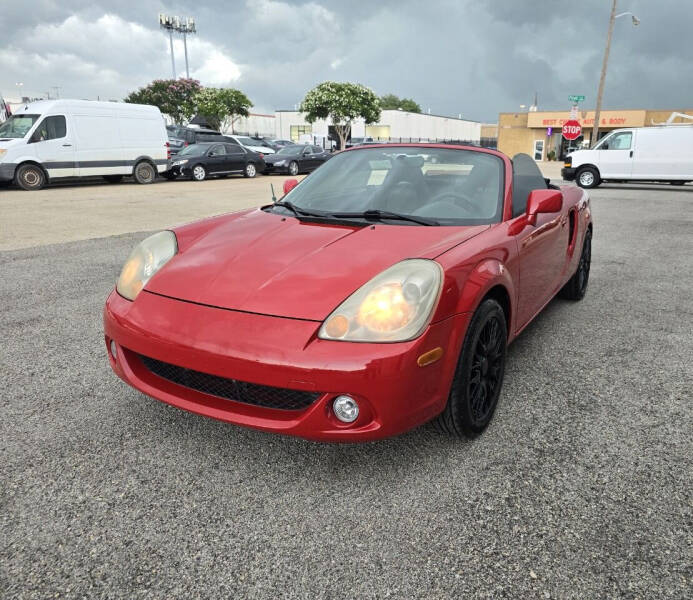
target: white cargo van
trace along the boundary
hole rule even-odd
[[[593,188],[604,182],[648,181],[657,182],[667,182],[677,186],[693,180],[693,125],[680,124],[615,130],[600,140],[592,149],[575,151],[567,156],[561,173],[565,180],[575,180],[580,187]]]
[[[14,181],[25,190],[38,190],[51,180],[68,177],[103,176],[108,182],[118,182],[125,176],[133,176],[138,183],[152,183],[158,174],[167,171],[169,156],[168,140],[164,119],[157,107],[123,103],[74,100],[44,100],[30,103],[17,109],[9,119],[0,125],[0,181]]]

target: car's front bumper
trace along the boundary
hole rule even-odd
[[[288,165],[278,166],[274,164],[265,161],[264,173],[268,174],[271,173],[279,173],[284,174],[288,173]]]
[[[460,342],[468,324],[469,314],[460,314],[430,325],[422,336],[409,342],[384,344],[352,343],[317,339],[318,322],[253,314],[215,308],[167,298],[143,291],[133,303],[113,292],[108,299],[104,311],[104,329],[110,364],[117,375],[143,393],[180,408],[235,424],[317,440],[338,441],[359,441],[377,439],[401,433],[432,418],[444,409],[456,365]],[[284,410],[240,402],[199,391],[156,375],[144,363],[141,356],[203,374],[226,378],[241,386],[249,384],[315,393],[316,401],[301,410]],[[360,415],[352,425],[337,420],[331,409],[332,400],[339,394],[348,394],[359,402]],[[435,363],[422,367],[417,364],[417,357],[437,347],[443,348],[443,357]],[[117,343],[116,358],[110,352],[111,339]]]
[[[0,181],[13,181],[15,172],[17,165],[13,163],[0,163]]]
[[[563,180],[568,181],[572,181],[575,179],[576,175],[576,169],[571,167],[565,167],[561,169],[561,175]]]

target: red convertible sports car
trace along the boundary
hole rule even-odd
[[[527,154],[510,159],[500,152],[473,147],[426,144],[359,147],[339,153],[299,184],[290,180],[281,199],[260,208],[219,216],[153,235],[135,246],[104,309],[105,337],[110,364],[118,376],[143,393],[175,406],[230,423],[318,440],[361,441],[396,435],[434,418],[442,429],[456,435],[475,436],[487,426],[499,401],[507,346],[557,293],[575,301],[585,296],[590,268],[592,221],[588,194],[578,187],[550,185]]]

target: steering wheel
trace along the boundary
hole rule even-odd
[[[431,204],[436,202],[447,201],[451,202],[472,213],[478,213],[478,208],[474,203],[472,198],[461,192],[444,191],[440,194],[431,200]]]

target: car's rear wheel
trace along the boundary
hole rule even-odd
[[[487,299],[482,302],[471,319],[462,347],[445,409],[435,420],[436,426],[445,433],[458,436],[475,437],[487,427],[496,409],[502,385],[505,365],[507,340],[507,326],[503,309],[495,299]]]
[[[596,187],[602,183],[598,171],[592,167],[586,167],[579,170],[577,174],[576,179],[578,186],[588,189]]]
[[[204,181],[207,176],[207,171],[203,165],[198,164],[193,167],[192,172],[192,179],[195,181]]]
[[[299,171],[298,163],[295,161],[291,161],[288,167],[289,174],[293,176],[297,175]]]
[[[27,191],[33,191],[42,189],[46,182],[46,176],[42,168],[37,165],[30,164],[20,165],[15,174],[15,180],[18,186]]]
[[[252,163],[248,163],[245,167],[244,172],[244,176],[248,178],[252,178],[256,176],[257,172],[256,166]]]
[[[560,291],[560,296],[566,299],[578,301],[584,297],[588,286],[591,261],[591,240],[592,234],[589,228],[585,235],[579,263],[576,271],[571,278]]]
[[[157,173],[153,165],[150,162],[142,160],[135,167],[133,173],[135,181],[139,184],[150,184],[154,182]]]
[[[123,180],[123,175],[106,175],[102,177],[106,182],[114,184],[119,183]]]

